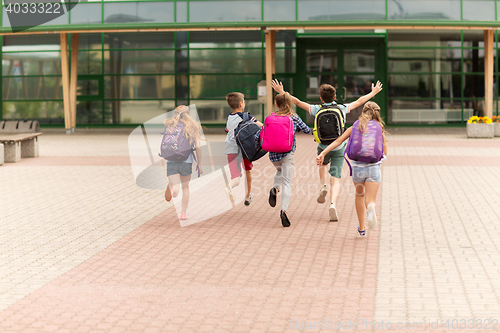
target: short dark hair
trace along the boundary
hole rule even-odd
[[[234,92],[227,94],[226,99],[227,102],[230,107],[234,110],[238,108],[239,108],[240,103],[244,100],[244,94],[239,92]]]
[[[319,88],[319,92],[320,96],[325,103],[330,103],[334,101],[336,94],[336,90],[332,85],[328,84],[322,84]]]

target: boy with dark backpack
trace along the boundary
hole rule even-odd
[[[232,188],[239,185],[241,175],[241,164],[242,162],[246,173],[246,180],[247,184],[245,201],[245,205],[249,206],[252,200],[251,187],[252,180],[251,171],[253,167],[252,161],[242,156],[242,152],[237,143],[235,137],[235,130],[237,130],[241,122],[246,121],[255,122],[258,126],[262,126],[262,123],[248,113],[244,112],[245,106],[244,94],[237,92],[232,92],[227,95],[226,98],[228,104],[233,111],[228,116],[225,130],[227,134],[225,142],[225,153],[227,156],[231,178],[228,185],[227,191],[229,196],[232,197]]]
[[[318,155],[332,142],[344,133],[346,116],[350,111],[364,104],[382,90],[382,84],[378,80],[375,86],[372,83],[372,91],[368,94],[361,97],[357,100],[348,104],[336,104],[336,89],[332,86],[328,84],[324,84],[319,87],[320,99],[323,104],[311,105],[292,96],[292,103],[305,110],[315,117],[315,138],[318,143],[317,153]],[[329,152],[325,157],[319,169],[319,174],[322,187],[316,202],[321,204],[326,201],[327,187],[327,178],[330,178],[330,204],[329,213],[330,221],[338,221],[338,213],[336,207],[336,203],[340,188],[340,181],[344,158],[345,142]],[[272,86],[277,93],[281,93],[284,91],[282,83],[273,79]],[[329,164],[330,166],[328,170],[330,177],[327,176],[327,168]]]

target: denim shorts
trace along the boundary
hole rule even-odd
[[[365,181],[372,182],[376,182],[381,183],[381,173],[380,164],[373,164],[375,165],[359,166],[352,166],[352,180],[356,183],[364,183]]]
[[[172,161],[168,161],[167,164],[167,176],[169,176],[179,174],[182,176],[188,176],[192,174],[192,163],[178,162]]]

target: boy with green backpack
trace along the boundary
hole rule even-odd
[[[334,87],[328,84],[322,84],[319,88],[321,104],[312,105],[302,101],[292,95],[292,102],[297,106],[309,112],[315,119],[314,137],[318,143],[317,153],[318,155],[332,142],[344,133],[346,116],[351,110],[361,106],[372,98],[382,90],[382,84],[378,80],[375,86],[372,82],[372,91],[368,94],[361,97],[355,101],[344,105],[336,103],[336,91]],[[327,187],[327,168],[330,164],[328,171],[330,175],[330,207],[329,211],[330,221],[338,221],[338,215],[336,207],[337,198],[340,191],[340,181],[344,157],[345,143],[328,153],[325,157],[322,165],[319,169],[319,174],[322,187],[316,202],[321,204],[326,201]],[[284,91],[282,83],[276,80],[272,80],[272,88],[278,93],[283,93]]]

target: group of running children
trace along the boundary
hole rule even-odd
[[[361,237],[366,235],[365,216],[369,229],[376,226],[375,200],[381,180],[380,165],[387,155],[386,138],[383,120],[380,115],[380,108],[376,103],[369,100],[382,90],[382,85],[379,81],[371,86],[371,92],[348,104],[336,104],[336,89],[327,83],[319,86],[319,93],[322,104],[312,105],[302,101],[285,91],[281,82],[273,79],[272,87],[278,94],[275,98],[277,111],[266,118],[263,124],[246,112],[244,94],[237,92],[228,93],[226,99],[233,112],[227,117],[225,147],[231,178],[226,186],[228,195],[232,197],[232,189],[240,184],[242,164],[246,174],[246,190],[245,205],[250,205],[252,201],[252,162],[269,152],[269,158],[276,169],[274,184],[269,193],[269,205],[275,208],[278,194],[281,193],[281,205],[280,218],[284,228],[291,225],[288,215],[294,169],[294,153],[296,149],[296,141],[294,133],[298,131],[313,135],[318,144],[316,162],[319,167],[319,175],[322,186],[316,201],[321,204],[325,203],[328,190],[328,178],[330,185],[330,202],[329,215],[330,221],[338,221],[338,214],[336,203],[340,190],[340,181],[345,152],[350,159],[348,161],[356,194],[355,205],[359,223],[358,232]],[[165,133],[161,149],[173,146],[168,140],[175,141],[176,150],[180,145],[179,136],[192,153],[176,158],[159,155],[167,159],[167,174],[169,183],[165,192],[165,199],[169,201],[178,195],[182,186],[182,206],[180,219],[187,219],[187,208],[189,200],[189,183],[192,171],[192,163],[197,160],[197,173],[202,174],[200,140],[201,126],[190,116],[188,107],[180,106],[175,109],[173,118],[165,120]],[[292,103],[316,117],[314,130],[307,126],[293,110]],[[347,113],[363,105],[363,111],[353,126],[345,130],[345,121]]]

